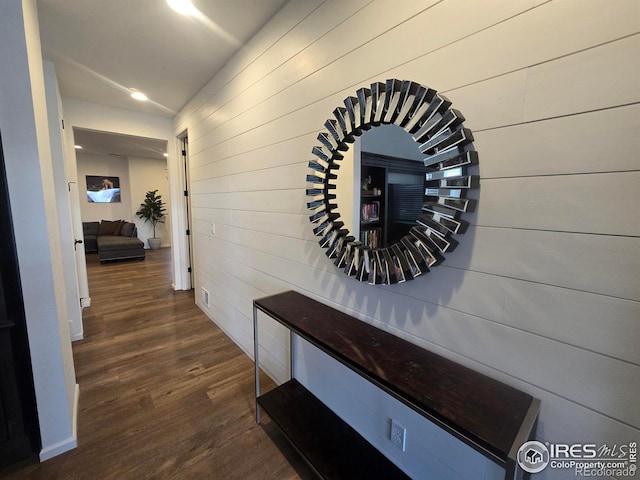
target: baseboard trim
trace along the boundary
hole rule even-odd
[[[72,435],[74,439],[77,439],[77,422],[79,410],[79,406],[80,386],[76,382],[74,393],[74,401],[72,415]]]
[[[77,447],[77,419],[79,408],[79,385],[75,384],[74,399],[72,418],[72,436],[54,444],[46,447],[41,450],[39,456],[40,462],[43,462]]]
[[[84,339],[84,335],[83,328],[79,333],[75,334],[72,333],[70,336],[71,337],[71,341],[73,342]]]
[[[39,456],[40,462],[43,462],[59,455],[73,449],[77,447],[77,438],[73,436],[49,446],[42,449]]]

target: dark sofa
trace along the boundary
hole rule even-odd
[[[121,220],[117,221],[111,221],[103,220],[100,222],[83,222],[84,245],[86,253],[98,253],[100,262],[113,260],[134,259],[145,259],[145,254],[144,243],[137,236],[137,229],[135,224]]]

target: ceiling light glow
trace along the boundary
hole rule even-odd
[[[148,99],[148,97],[144,94],[143,93],[138,91],[133,91],[135,92],[131,93],[131,97],[139,101],[147,101]]]
[[[193,15],[198,11],[193,5],[190,0],[167,0],[168,5],[174,10],[179,13],[183,15]]]
[[[164,157],[168,157],[168,153],[163,153],[163,155]]]
[[[83,148],[82,146],[78,145],[74,145],[74,148],[78,150]]]

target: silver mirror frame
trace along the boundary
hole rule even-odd
[[[396,284],[418,277],[444,261],[444,254],[453,250],[458,243],[452,236],[464,233],[468,223],[459,218],[461,214],[475,210],[476,200],[466,197],[469,191],[479,187],[479,176],[467,174],[468,166],[478,163],[478,156],[473,146],[473,133],[462,125],[466,119],[460,112],[452,108],[449,99],[434,90],[411,81],[388,78],[385,83],[378,82],[371,84],[370,88],[360,88],[354,96],[348,96],[324,124],[325,129],[318,134],[317,139],[320,143],[312,148],[313,159],[308,164],[311,171],[307,176],[307,208],[314,213],[309,217],[315,235],[321,237],[319,243],[336,266],[355,279],[372,284]],[[348,150],[351,143],[364,132],[382,124],[394,124],[408,132],[424,154],[425,178],[425,195],[421,213],[409,234],[390,247],[371,249],[350,235],[335,208],[337,171],[344,156],[340,153]]]

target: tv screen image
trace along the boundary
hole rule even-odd
[[[107,176],[94,176],[86,175],[87,193],[87,200],[91,203],[114,203],[121,202],[119,177]]]

